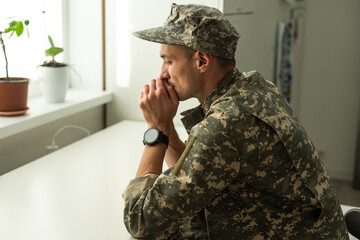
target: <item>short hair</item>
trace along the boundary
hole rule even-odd
[[[183,52],[185,57],[189,60],[192,58],[196,51],[196,50],[190,48],[186,46],[179,46],[180,48]]]
[[[231,65],[231,66],[235,66],[236,64],[236,63],[235,59],[231,59],[215,56],[215,58],[217,61],[220,67],[225,68]]]
[[[235,59],[231,59],[215,56],[213,56],[216,60],[220,67],[225,68],[231,65],[235,66],[236,62]],[[193,49],[186,46],[179,46],[182,50],[184,54],[185,57],[190,60],[193,56],[196,51],[196,50]]]

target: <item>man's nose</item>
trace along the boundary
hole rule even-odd
[[[161,68],[160,77],[160,78],[165,79],[169,79],[170,77],[168,70],[167,65],[163,63]]]

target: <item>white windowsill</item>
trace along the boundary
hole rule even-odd
[[[0,139],[25,131],[33,128],[68,116],[85,110],[111,102],[113,97],[112,92],[105,92],[74,89],[69,89],[64,103],[45,103],[42,96],[31,98],[28,101],[29,109],[25,115],[13,117],[6,117],[0,116]]]

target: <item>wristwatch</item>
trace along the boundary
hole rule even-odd
[[[166,145],[167,148],[168,146],[169,141],[168,137],[163,132],[156,128],[149,128],[144,134],[143,141],[144,145],[148,145],[153,146],[159,143],[162,143]]]

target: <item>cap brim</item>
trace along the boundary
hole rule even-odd
[[[153,42],[166,44],[173,45],[184,45],[184,42],[175,37],[164,28],[162,27],[158,27],[156,28],[152,28],[144,30],[133,32],[133,35],[141,39]]]

